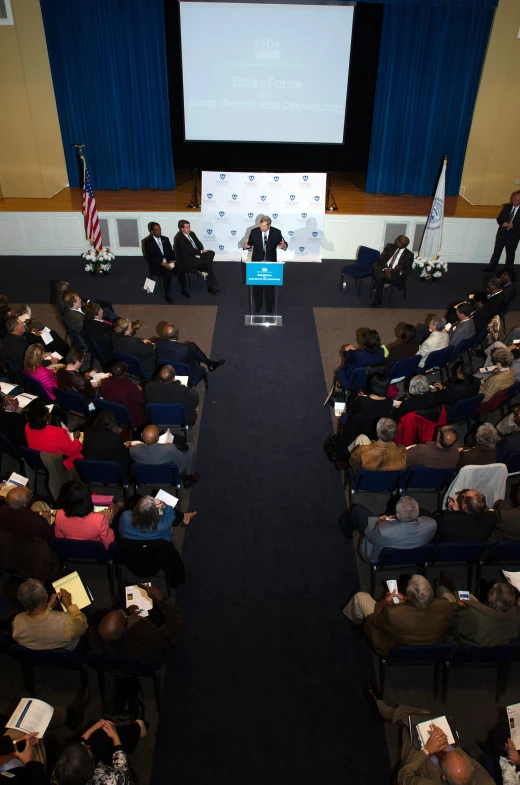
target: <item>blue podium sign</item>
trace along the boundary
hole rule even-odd
[[[246,262],[246,285],[266,285],[279,286],[283,285],[284,262]]]

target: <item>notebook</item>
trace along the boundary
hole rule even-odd
[[[62,588],[71,593],[72,603],[76,604],[81,610],[91,605],[93,600],[92,596],[88,588],[83,582],[77,571],[75,571],[52,583],[55,592],[58,593]],[[62,603],[63,610],[65,609]]]
[[[431,725],[434,724],[442,730],[446,735],[448,739],[448,743],[451,745],[455,744],[455,740],[453,732],[447,717],[443,715],[418,723],[415,727],[421,746],[422,750],[430,737]]]

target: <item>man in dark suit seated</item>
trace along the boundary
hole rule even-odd
[[[201,363],[207,366],[209,371],[214,371],[226,361],[222,359],[216,361],[210,360],[194,342],[179,343],[179,331],[177,327],[171,324],[167,324],[163,329],[162,338],[158,338],[156,342],[157,360],[169,363],[176,362],[187,364],[190,368],[190,377],[205,375],[206,371],[201,367]]]
[[[173,270],[175,266],[175,256],[169,238],[161,234],[161,227],[157,222],[152,222],[148,224],[150,235],[144,240],[144,253],[149,265],[151,274],[156,275],[162,278],[164,294],[166,301],[171,304],[174,302],[171,293]],[[179,278],[183,294],[189,297],[189,293],[186,290],[185,281]]]
[[[243,247],[247,250],[252,249],[252,262],[259,262],[265,261],[269,262],[277,262],[277,249],[286,250],[287,244],[282,235],[281,231],[271,225],[271,218],[268,216],[261,216],[259,226],[252,229],[248,238]],[[259,312],[262,306],[265,289],[266,314],[272,314],[274,306],[274,286],[262,286],[258,285],[253,287],[254,301],[255,312]]]
[[[120,318],[113,324],[112,343],[112,351],[136,358],[140,361],[144,374],[150,376],[154,373],[156,357],[155,348],[151,340],[134,337],[132,333],[132,324],[130,320],[126,318]]]
[[[406,458],[406,462],[407,467],[414,466],[422,466],[434,469],[444,469],[455,468],[459,459],[459,449],[457,445],[458,435],[456,429],[452,426],[447,425],[438,429],[435,441],[430,441],[425,443],[413,445],[407,448]]]
[[[511,194],[511,200],[509,204],[504,205],[496,220],[499,226],[496,236],[494,251],[490,260],[489,267],[482,269],[485,271],[494,271],[497,269],[502,252],[505,248],[506,254],[506,267],[511,269],[514,264],[516,249],[520,239],[520,191],[516,191]]]
[[[130,446],[131,457],[134,462],[149,465],[176,464],[183,478],[183,484],[185,488],[191,488],[200,478],[200,473],[194,473],[195,452],[192,444],[186,445],[182,450],[177,447],[174,442],[164,443],[159,443],[160,433],[159,428],[155,425],[147,425],[142,432],[142,443]]]
[[[213,270],[213,263],[215,252],[211,250],[205,250],[202,244],[194,232],[191,232],[191,227],[189,222],[183,219],[178,222],[179,231],[174,238],[174,245],[177,273],[182,286],[181,276],[185,276],[190,271],[194,269],[199,270],[206,280],[207,288],[208,293],[215,295],[221,294],[216,287],[218,283],[217,279]]]
[[[457,498],[449,497],[445,510],[434,514],[434,518],[437,523],[435,542],[439,543],[448,542],[470,542],[475,543],[488,541],[492,534],[498,518],[492,509],[488,511],[485,496],[477,490],[469,490],[458,495]]]
[[[443,405],[448,409],[459,401],[474,397],[479,394],[480,384],[480,380],[474,376],[473,367],[467,363],[459,363],[452,368],[452,378],[445,384],[438,382],[433,385],[438,389],[437,399],[437,403]]]
[[[65,359],[66,367],[58,369],[56,373],[56,380],[58,388],[77,393],[86,398],[89,403],[97,396],[97,392],[88,375],[81,372],[80,369],[84,360],[84,354],[78,347],[72,347],[68,352]]]
[[[502,291],[502,284],[500,278],[493,277],[488,280],[486,287],[487,303],[492,316],[500,314],[504,309],[506,305],[505,297]]]
[[[126,406],[128,410],[134,427],[137,427],[146,421],[144,393],[141,385],[136,384],[126,376],[127,366],[123,361],[115,360],[110,367],[111,376],[102,380],[100,388],[101,396],[108,401]]]
[[[475,326],[474,321],[470,318],[474,309],[471,303],[467,302],[463,302],[458,304],[456,311],[458,321],[453,324],[449,331],[449,345],[456,347],[462,341],[474,337],[475,333]]]
[[[80,338],[83,327],[84,315],[82,307],[82,302],[78,293],[69,291],[64,295],[63,300],[65,307],[62,317],[64,324],[75,332]],[[85,350],[87,349],[86,344],[81,347]]]
[[[196,408],[199,403],[199,396],[195,389],[189,389],[179,381],[176,380],[175,370],[169,365],[165,365],[160,369],[155,378],[146,384],[145,391],[146,404],[181,404],[186,406],[188,423],[192,425],[196,422],[197,416],[197,412]]]
[[[90,427],[85,428],[83,440],[83,458],[87,460],[104,461],[110,461],[120,464],[128,473],[132,462],[129,451],[125,444],[121,428],[117,424],[113,412],[101,410],[97,413]]]
[[[103,319],[103,310],[98,302],[90,302],[86,305],[82,331],[83,335],[87,340],[96,342],[102,355],[103,366],[106,366],[110,361],[112,357],[112,323]]]
[[[32,493],[28,487],[15,487],[7,493],[4,505],[0,506],[0,531],[11,532],[20,537],[38,537],[44,540],[48,540],[54,536],[54,528],[51,524],[50,511],[45,515],[31,509]]]
[[[472,304],[474,309],[471,315],[475,325],[475,334],[478,336],[484,327],[487,327],[493,315],[488,304],[486,292],[476,292],[472,299]]]
[[[504,436],[497,446],[496,457],[497,462],[505,463],[510,456],[515,453],[520,452],[520,412],[516,412],[513,417],[513,422],[516,430]]]
[[[0,356],[16,368],[22,369],[24,365],[24,358],[27,347],[33,343],[39,343],[44,347],[44,343],[40,336],[26,329],[24,322],[14,315],[5,320],[6,334],[2,341]],[[49,362],[52,362],[51,354],[52,350],[48,350],[46,346],[42,357]]]
[[[398,289],[402,287],[412,267],[414,257],[412,252],[408,250],[409,238],[403,235],[396,237],[395,243],[389,243],[382,252],[378,261],[373,263],[372,267],[375,278],[375,288],[374,299],[372,306],[377,306],[381,304],[382,291],[385,283],[392,281],[397,281]]]
[[[505,299],[506,305],[516,298],[517,294],[517,290],[516,285],[513,278],[514,274],[512,269],[506,268],[500,275],[499,277],[502,284],[502,293]]]

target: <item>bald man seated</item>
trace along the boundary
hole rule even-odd
[[[147,404],[180,404],[185,406],[188,424],[192,425],[196,422],[197,416],[197,407],[199,403],[199,395],[195,389],[190,389],[186,386],[176,379],[176,373],[174,369],[171,365],[163,365],[152,380],[146,384],[144,392],[145,398]]]
[[[166,324],[162,332],[162,337],[157,339],[156,344],[157,360],[165,363],[180,362],[187,364],[190,369],[190,379],[193,377],[202,377],[206,375],[206,369],[201,367],[201,363],[207,366],[208,370],[212,372],[225,363],[225,360],[221,359],[216,361],[209,359],[203,351],[193,342],[179,343],[179,328],[172,324]]]
[[[147,592],[153,603],[153,607],[148,617],[140,616],[137,606],[131,606],[127,609],[112,610],[104,616],[99,623],[91,626],[87,636],[88,647],[105,656],[123,658],[149,657],[158,660],[165,660],[172,649],[176,637],[183,627],[184,623],[181,613],[169,597],[164,598],[158,588],[147,584]]]
[[[132,460],[136,463],[151,465],[176,464],[183,478],[184,488],[190,488],[200,478],[200,474],[193,472],[195,459],[193,444],[186,445],[186,450],[182,451],[173,443],[164,444],[159,443],[160,431],[156,425],[148,425],[143,429],[141,437],[143,443],[129,447]]]
[[[438,469],[446,469],[455,468],[459,460],[459,453],[462,448],[457,445],[458,435],[456,429],[452,426],[447,425],[438,429],[435,441],[431,441],[409,447],[406,454],[406,463],[407,467],[415,465]]]
[[[40,513],[30,508],[32,493],[28,487],[15,487],[7,493],[5,504],[0,507],[0,531],[7,531],[24,538],[37,537],[47,541],[54,536],[54,528],[51,524],[51,515],[49,507],[39,502],[35,503],[34,507],[47,507],[49,511]]]
[[[494,780],[478,762],[465,753],[462,749],[449,745],[446,734],[436,725],[432,723],[430,735],[423,750],[413,748],[409,730],[409,716],[424,714],[426,719],[433,715],[427,710],[402,704],[394,708],[381,701],[373,685],[369,684],[365,686],[366,695],[371,704],[373,717],[376,722],[383,723],[387,721],[403,727],[401,753],[401,761],[397,778],[398,785],[440,785],[444,783],[451,785],[494,785]],[[419,718],[414,716],[414,722],[416,725]]]

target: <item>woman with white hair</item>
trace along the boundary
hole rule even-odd
[[[434,315],[430,321],[428,326],[430,333],[429,337],[421,344],[417,353],[421,358],[418,368],[423,369],[427,358],[430,353],[447,347],[449,343],[449,336],[445,329],[447,320],[440,316]]]
[[[431,390],[426,376],[422,375],[417,375],[412,378],[409,385],[408,397],[404,398],[399,407],[394,407],[392,414],[393,419],[398,421],[405,415],[411,412],[417,412],[422,416],[435,422],[439,419],[442,407],[437,404],[437,390]]]

